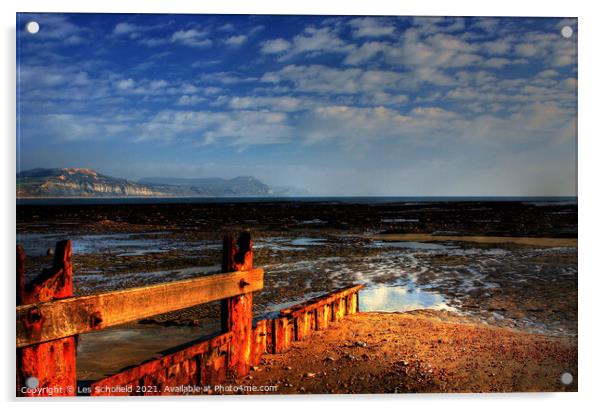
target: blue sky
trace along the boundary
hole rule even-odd
[[[88,167],[108,175],[135,179],[147,176],[230,177],[250,174],[271,185],[295,185],[318,195],[576,195],[577,147],[577,19],[284,16],[85,14],[21,14],[17,16],[19,169],[39,167]],[[40,31],[32,36],[23,29],[31,19],[40,23]],[[574,29],[571,38],[561,36],[564,25]]]

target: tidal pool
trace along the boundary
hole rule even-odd
[[[360,311],[400,312],[423,309],[429,309],[455,311],[457,310],[450,306],[442,295],[432,292],[425,291],[414,287],[400,287],[381,285],[361,290],[359,299],[360,303]]]

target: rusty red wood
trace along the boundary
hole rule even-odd
[[[272,333],[270,343],[266,345],[266,351],[273,353],[282,353],[289,350],[292,342],[307,339],[314,330],[323,330],[328,328],[331,321],[340,321],[344,316],[358,313],[359,292],[363,285],[353,285],[281,310],[279,316],[271,320]]]
[[[17,349],[17,396],[72,396],[76,394],[76,338],[72,336],[57,340]],[[44,270],[30,283],[26,284],[24,279],[25,261],[25,251],[17,245],[17,304],[30,304],[38,302],[44,302],[73,296],[72,271],[72,246],[70,240],[57,242],[52,267]],[[32,332],[40,331],[44,318],[41,314],[32,311],[26,321]],[[26,381],[32,377],[38,380],[37,389],[27,389],[34,386]]]
[[[269,320],[265,319],[257,322],[253,328],[252,344],[251,345],[252,349],[251,354],[250,363],[252,366],[256,366],[261,362],[261,357],[264,353],[268,351],[268,326],[271,324]]]
[[[91,390],[90,394],[96,396],[131,395],[199,394],[208,393],[209,389],[216,384],[223,383],[226,379],[226,368],[233,334],[229,332],[207,340],[186,346],[160,358],[151,360],[95,382],[90,386]],[[198,386],[203,391],[179,391],[180,386]]]
[[[294,312],[300,312],[306,309],[312,309],[318,306],[331,303],[334,301],[350,294],[357,294],[357,292],[363,288],[363,285],[352,285],[341,289],[336,290],[325,295],[320,296],[298,304],[289,307],[281,310],[280,313],[285,315]]]
[[[274,348],[273,352],[277,354],[279,353],[283,353],[290,349],[291,344],[293,336],[292,324],[287,316],[282,316],[277,318],[273,319],[273,339]]]
[[[246,376],[249,372],[251,362],[252,340],[252,292],[222,300],[221,315],[222,331],[233,333],[228,365],[228,370],[233,377],[239,377]],[[242,232],[236,241],[232,235],[226,235],[223,241],[222,272],[232,272],[252,269],[253,264],[252,241],[250,233]]]
[[[295,331],[294,340],[303,340],[310,336],[311,332],[311,320],[312,310],[305,309],[297,315],[294,315],[294,329]]]
[[[315,308],[317,313],[316,318],[316,323],[315,330],[323,330],[328,328],[328,324],[330,321],[330,304],[324,304]]]

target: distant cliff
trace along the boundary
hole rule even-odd
[[[252,196],[263,197],[276,195],[281,196],[286,196],[288,191],[298,193],[294,188],[278,189],[274,192],[270,187],[252,176],[242,176],[230,179],[216,178],[171,178],[163,177],[143,178],[137,182],[103,175],[93,170],[84,168],[55,168],[49,169],[38,168],[17,173],[17,198],[54,197],[142,197],[161,196],[184,197],[237,197]]]
[[[108,197],[131,196],[164,196],[168,194],[157,189],[123,179],[110,177],[100,174],[93,170],[82,168],[57,168],[49,169],[38,168],[17,173],[17,197]]]
[[[257,179],[251,176],[241,176],[232,179],[214,178],[175,178],[159,177],[143,178],[139,180],[139,183],[162,190],[188,192],[187,196],[268,196],[272,194],[271,188]]]

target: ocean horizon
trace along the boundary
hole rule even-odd
[[[46,198],[16,198],[16,205],[32,205],[116,205],[139,204],[168,204],[243,203],[296,202],[321,203],[325,202],[355,204],[414,203],[443,202],[517,202],[540,203],[566,203],[570,204],[578,202],[578,196],[314,196],[292,197],[250,197],[102,197],[84,198],[80,197]]]

